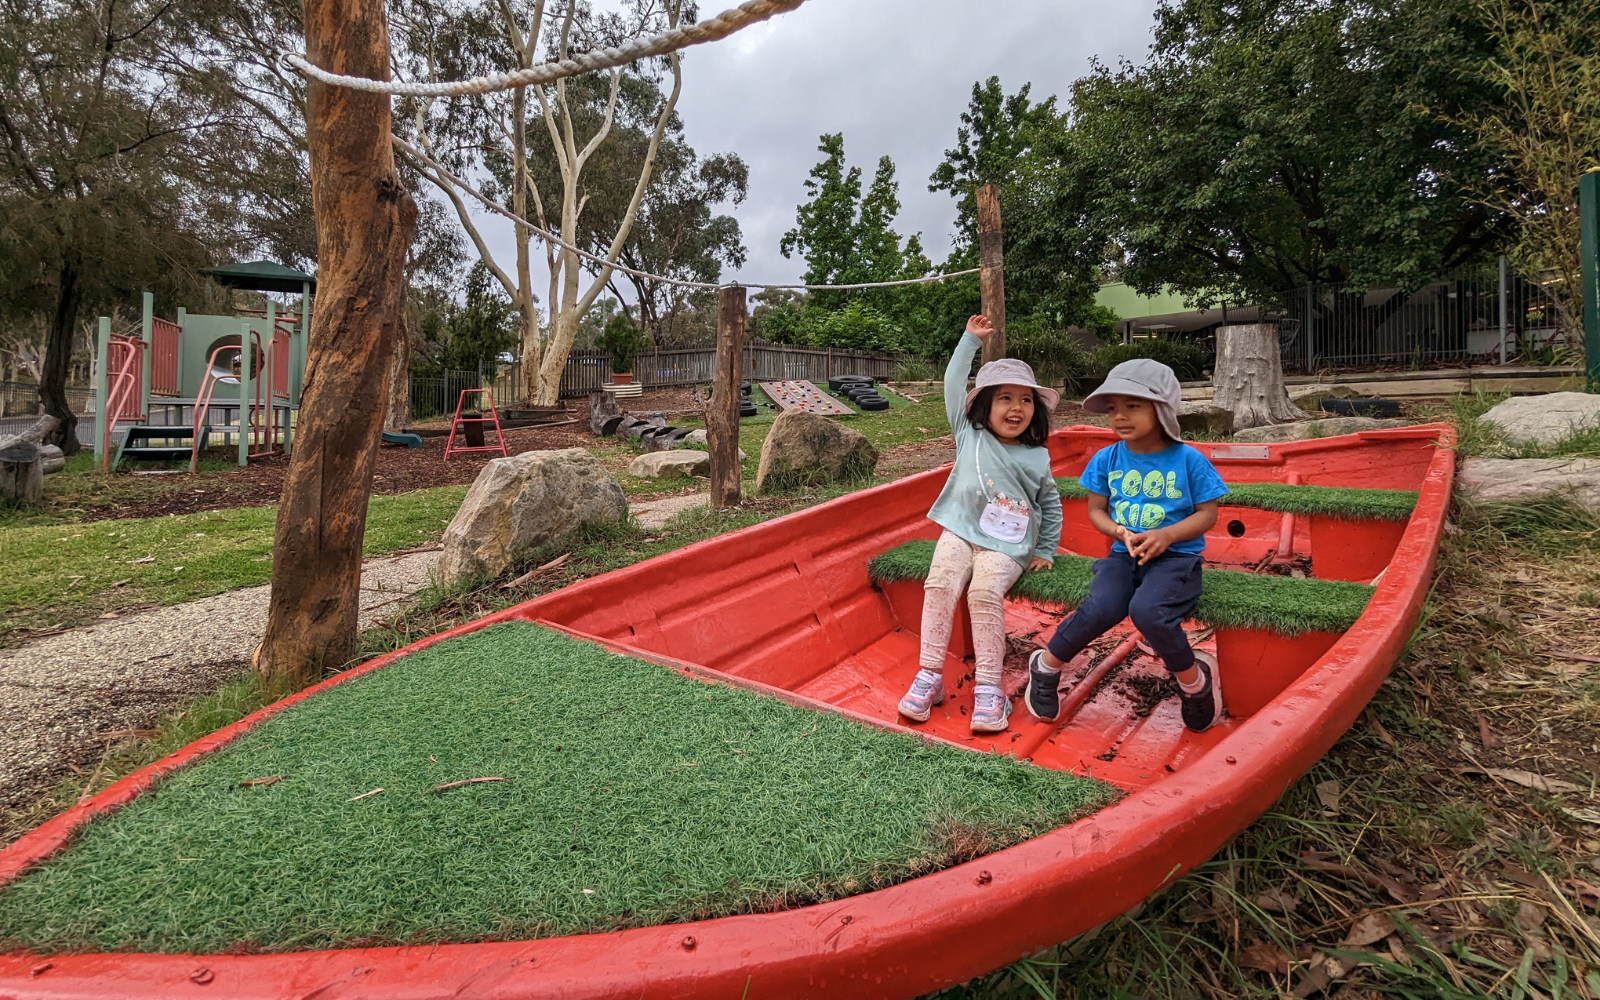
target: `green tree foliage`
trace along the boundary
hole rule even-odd
[[[1147,294],[1167,286],[1198,299],[1270,300],[1279,292],[1310,281],[1417,282],[1479,255],[1504,234],[1503,217],[1467,194],[1462,182],[1489,173],[1493,155],[1429,108],[1473,106],[1492,95],[1461,72],[1483,53],[1459,0],[1389,0],[1375,4],[1341,0],[1177,0],[1159,8],[1153,52],[1142,65],[1100,66],[1073,87],[1070,142],[1071,172],[1060,175],[1063,187],[1082,191],[1120,247],[1120,277]]]
[[[436,355],[442,367],[457,370],[494,372],[501,354],[512,350],[519,340],[511,302],[491,281],[486,266],[480,260],[469,269],[465,285],[464,303],[449,305],[439,318],[431,321],[425,318],[423,324],[424,336],[431,334],[437,345]]]
[[[637,355],[651,345],[651,339],[635,326],[626,314],[619,312],[608,320],[597,341],[597,346],[610,355],[610,366],[613,372],[623,374],[632,373]]]

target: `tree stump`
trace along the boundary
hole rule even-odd
[[[1303,414],[1289,398],[1284,384],[1277,329],[1275,324],[1246,324],[1220,327],[1216,333],[1216,362],[1213,377],[1214,405],[1232,411],[1234,430],[1293,421]]]
[[[42,499],[44,478],[42,450],[39,445],[17,438],[8,438],[0,442],[0,500],[14,505],[29,505],[37,503]]]

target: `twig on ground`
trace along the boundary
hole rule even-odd
[[[273,776],[251,779],[239,782],[235,787],[243,787],[266,786],[274,784],[280,781],[282,777],[281,775],[275,775]]]
[[[499,589],[510,590],[525,584],[541,574],[564,564],[571,558],[572,553],[568,552],[530,571],[507,583],[500,585]]]
[[[378,787],[366,792],[354,796],[346,801],[355,801],[384,791],[383,787]]]
[[[504,782],[507,778],[495,776],[497,777],[480,777],[462,780],[434,786],[430,791],[436,792],[460,786],[478,783],[493,782]]]

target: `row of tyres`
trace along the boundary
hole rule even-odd
[[[856,375],[831,376],[828,380],[830,391],[837,397],[847,398],[863,411],[875,411],[888,409],[888,402],[874,390],[874,381],[870,376]]]

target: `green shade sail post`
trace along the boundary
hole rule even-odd
[[[105,455],[107,408],[109,392],[109,381],[108,362],[111,332],[111,318],[101,315],[99,322],[94,370],[95,406],[95,428],[93,448],[96,461],[104,465]]]
[[[184,374],[184,351],[180,349],[177,355],[177,370],[176,374],[178,391],[181,396]],[[175,323],[183,332],[187,321],[187,312],[185,307],[177,307]]]
[[[1581,276],[1585,362],[1587,389],[1590,393],[1600,392],[1600,276],[1597,271],[1600,254],[1600,170],[1591,170],[1580,177],[1579,201],[1580,205]]]
[[[241,337],[238,424],[238,443],[237,460],[239,467],[247,466],[250,446],[249,433],[249,411],[252,389],[251,369],[254,358],[251,340],[251,322],[248,319],[241,321]]]
[[[140,409],[141,414],[147,419],[149,412],[149,400],[151,388],[153,341],[153,293],[146,291],[142,297],[142,311],[141,334],[143,349]]]

